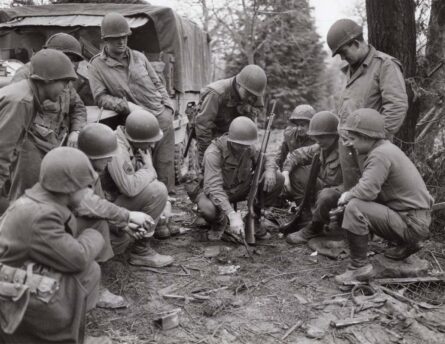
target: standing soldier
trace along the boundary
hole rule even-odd
[[[357,155],[348,142],[346,133],[341,129],[349,115],[355,110],[361,108],[372,108],[381,113],[385,119],[385,137],[391,140],[403,123],[408,107],[408,101],[401,64],[397,59],[377,50],[372,46],[367,44],[364,40],[362,27],[350,19],[341,19],[334,23],[329,30],[327,36],[327,42],[332,52],[332,56],[338,55],[349,64],[343,70],[347,78],[346,86],[343,91],[337,111],[340,118],[340,132],[339,151],[345,189],[348,190],[356,184],[360,176],[359,164]]]
[[[246,117],[240,116],[231,123],[228,133],[214,140],[205,152],[204,159],[204,172],[203,191],[192,201],[196,202],[202,215],[211,225],[211,229],[208,235],[208,240],[219,240],[227,226],[227,219],[229,220],[230,230],[233,234],[244,235],[244,225],[240,213],[234,210],[231,203],[246,200],[251,186],[252,178],[258,152],[255,146],[257,142],[257,129],[253,121]],[[283,184],[283,177],[276,170],[275,157],[267,156],[265,164],[265,170],[263,176],[263,182],[260,186],[265,191],[264,202],[266,206],[274,204],[281,191]],[[260,233],[254,233],[258,239],[267,238],[268,233],[264,231]],[[257,213],[261,210],[256,206]]]
[[[233,119],[239,116],[245,116],[253,120],[260,114],[263,109],[264,103],[263,99],[267,83],[267,78],[263,69],[256,65],[248,65],[243,68],[239,74],[231,78],[217,81],[207,86],[201,90],[198,113],[195,120],[195,126],[200,165],[202,161],[204,153],[213,139],[218,137],[227,132]]]
[[[351,263],[345,273],[335,277],[336,281],[340,283],[351,280],[367,280],[374,276],[374,270],[367,258],[369,234],[373,233],[398,245],[385,251],[384,255],[388,258],[396,260],[403,260],[420,249],[419,243],[429,237],[429,227],[431,220],[431,209],[433,201],[420,174],[412,162],[400,149],[385,138],[387,133],[385,119],[376,110],[363,108],[354,111],[347,120],[344,127],[348,132],[352,145],[357,152],[366,156],[363,173],[358,183],[351,189],[340,196],[339,205],[346,204],[342,226],[346,231],[350,249]]]
[[[98,106],[107,109],[116,111],[122,118],[121,123],[124,123],[126,117],[130,112],[129,102],[135,103],[155,115],[163,132],[163,138],[157,142],[153,151],[153,163],[160,181],[166,185],[169,192],[173,191],[174,185],[174,136],[173,119],[174,109],[166,89],[148,60],[143,53],[127,48],[127,42],[131,31],[126,19],[119,13],[110,13],[104,16],[101,26],[101,34],[105,44],[102,52],[92,58],[89,70],[89,80],[94,98]]]
[[[95,307],[100,277],[100,269],[95,260],[103,248],[104,240],[97,227],[80,227],[71,211],[97,177],[87,157],[79,150],[69,147],[61,147],[53,150],[44,157],[41,164],[39,181],[12,205],[8,209],[1,219],[0,226],[0,279],[3,283],[0,292],[2,296],[2,309],[4,305],[4,297],[12,296],[4,293],[5,282],[11,284],[13,290],[18,290],[23,284],[29,288],[31,296],[23,313],[6,311],[20,306],[13,297],[10,306],[0,310],[1,319],[0,343],[61,343],[84,344],[86,312]],[[18,325],[17,329],[3,328],[5,318],[12,324]],[[104,224],[104,220],[97,223]]]
[[[40,164],[43,157],[50,150],[58,146],[68,133],[74,134],[77,142],[77,131],[81,129],[85,123],[86,113],[80,113],[74,117],[68,117],[67,105],[59,102],[61,95],[66,93],[70,81],[77,79],[72,63],[64,53],[51,49],[42,49],[31,58],[29,78],[9,85],[0,90],[0,135],[2,142],[0,149],[0,188],[8,180],[12,180],[9,195],[10,200],[14,200],[21,196],[25,190],[31,187],[38,181]]]

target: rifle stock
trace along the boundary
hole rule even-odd
[[[246,218],[245,229],[245,236],[247,244],[255,244],[255,222],[257,215],[255,212],[254,206],[263,170],[265,158],[265,154],[270,136],[271,126],[275,116],[274,110],[275,112],[276,101],[273,101],[272,108],[271,112],[269,116],[266,128],[261,145],[261,149],[257,158],[253,179],[249,193],[247,201],[248,213]]]
[[[313,156],[311,165],[309,177],[306,185],[304,194],[303,199],[292,221],[285,225],[280,227],[279,231],[285,235],[295,232],[299,231],[302,227],[298,226],[301,219],[302,214],[306,209],[310,209],[310,200],[313,191],[315,187],[318,175],[320,168],[320,154],[318,153]]]

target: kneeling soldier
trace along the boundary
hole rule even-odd
[[[252,177],[258,152],[255,146],[257,142],[257,129],[253,121],[246,117],[241,116],[234,119],[230,125],[228,133],[213,141],[207,149],[204,156],[204,169],[203,192],[197,196],[195,200],[202,215],[213,226],[208,234],[209,240],[216,240],[220,239],[226,227],[228,217],[231,233],[238,235],[244,235],[244,224],[239,212],[235,212],[231,203],[245,201],[251,187]],[[266,156],[265,169],[263,176],[263,185],[258,186],[264,188],[264,205],[273,205],[280,193],[283,185],[283,178],[280,173],[276,171],[276,165],[273,156]],[[268,233],[256,233],[257,238],[265,238]]]
[[[300,231],[287,236],[286,240],[288,243],[296,245],[305,243],[312,238],[322,235],[323,228],[329,221],[329,211],[336,206],[342,191],[342,175],[340,165],[338,149],[338,142],[339,136],[337,131],[338,121],[337,116],[328,111],[321,111],[312,118],[309,125],[308,135],[312,137],[317,143],[311,146],[301,148],[293,151],[288,157],[284,165],[285,188],[289,188],[293,183],[289,179],[289,175],[292,171],[297,170],[310,164],[315,155],[319,153],[320,167],[316,184],[313,191],[317,194],[315,205],[312,210],[312,215],[311,222]]]
[[[80,344],[84,343],[85,319],[86,312],[95,306],[100,278],[100,269],[95,260],[104,246],[104,240],[97,227],[82,228],[71,211],[98,177],[85,154],[75,148],[61,147],[50,151],[43,159],[41,164],[39,182],[11,205],[3,216],[0,225],[0,279],[4,282],[27,284],[32,294],[21,322],[15,330],[3,328],[3,320],[0,335],[0,343],[67,343]]]
[[[340,283],[351,280],[366,280],[373,277],[374,273],[372,265],[367,260],[369,234],[373,233],[398,245],[385,251],[385,257],[397,260],[403,260],[420,249],[419,243],[429,237],[429,227],[431,220],[431,209],[433,201],[420,174],[413,163],[400,149],[385,138],[385,126],[384,117],[375,110],[371,109],[358,109],[347,118],[344,128],[348,133],[352,145],[358,154],[366,155],[362,175],[357,185],[341,196],[339,204],[346,204],[342,227],[346,230],[350,249],[351,263],[346,272],[335,277],[336,281]]]

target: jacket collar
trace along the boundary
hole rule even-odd
[[[100,55],[100,57],[108,66],[113,67],[121,66],[124,67],[124,64],[113,58],[108,54],[106,47],[104,47]],[[129,61],[131,60],[131,51],[127,46],[126,52],[127,53],[125,53]]]
[[[377,51],[376,50],[372,45],[368,45],[369,47],[369,51],[367,55],[355,72],[353,75],[350,74],[352,69],[351,70],[351,65],[347,64],[341,68],[342,72],[348,77],[347,86],[349,85],[366,72],[367,67],[371,64],[371,62],[375,56]]]
[[[130,142],[127,138],[125,132],[125,127],[123,126],[118,126],[115,132],[118,142],[129,152],[131,156],[134,156],[133,149],[133,148],[130,143]]]
[[[71,212],[67,206],[61,204],[59,200],[50,192],[44,189],[40,184],[41,183],[36,183],[33,187],[25,191],[25,196],[34,201],[38,203],[42,203],[49,204],[53,206],[58,209],[58,211],[65,213],[69,213]]]

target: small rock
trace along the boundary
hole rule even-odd
[[[238,265],[230,265],[226,266],[219,266],[218,269],[218,273],[221,275],[228,275],[236,273],[240,268],[240,266]]]
[[[320,339],[324,337],[325,336],[325,332],[319,328],[318,328],[314,326],[308,326],[308,327],[306,330],[306,336],[309,338]]]
[[[208,258],[212,258],[217,256],[220,254],[220,250],[221,250],[220,246],[210,246],[206,248],[204,252],[204,257]]]

